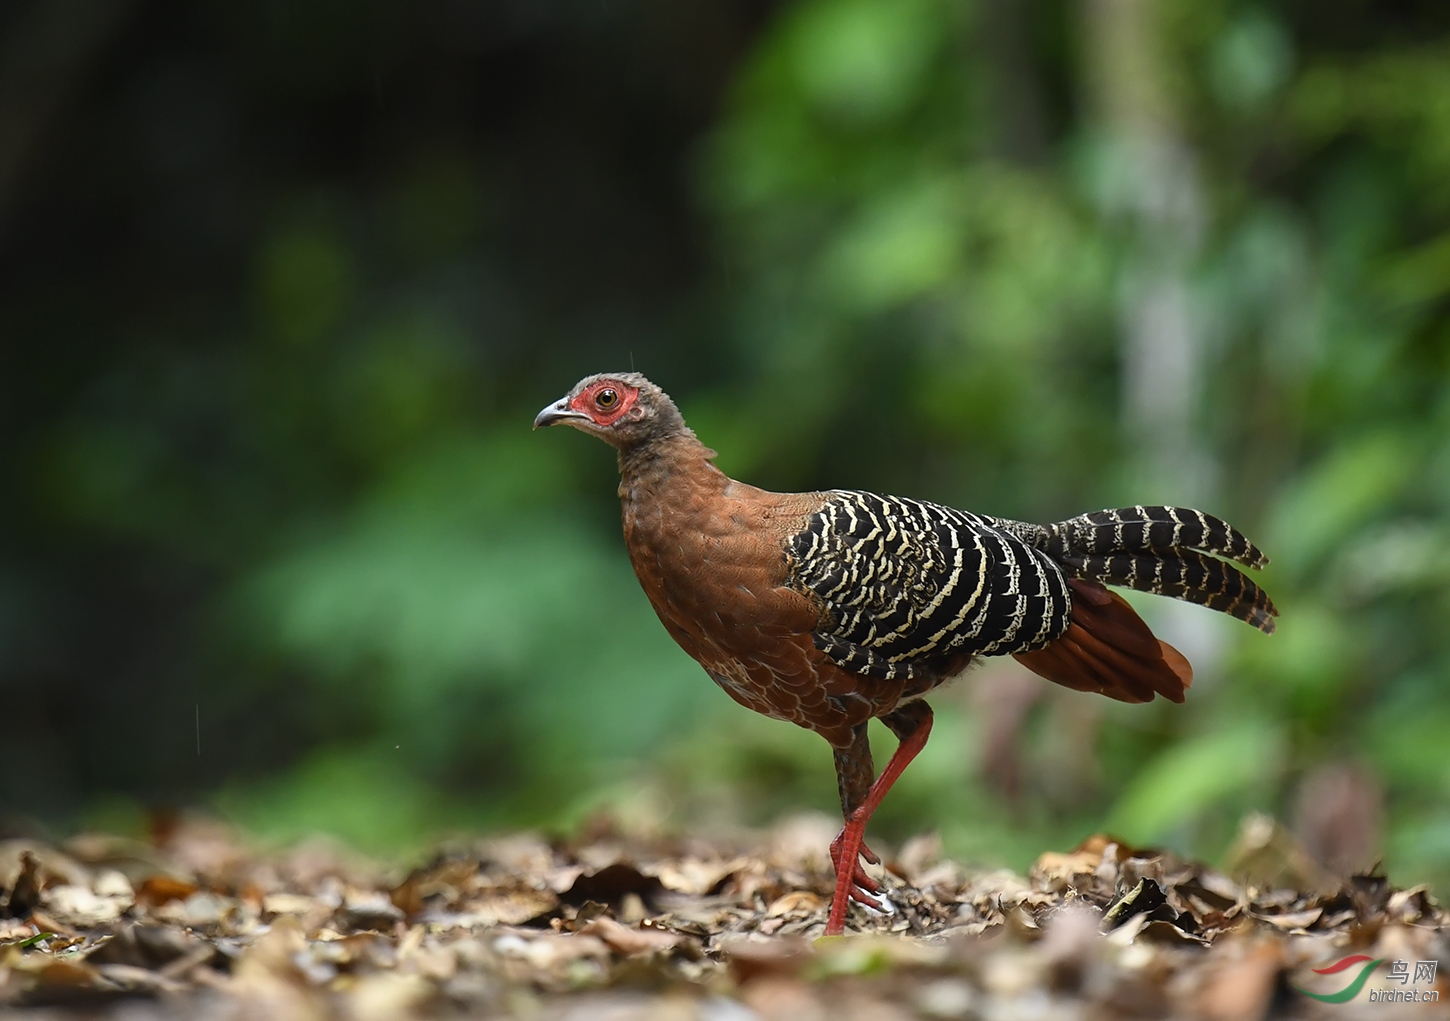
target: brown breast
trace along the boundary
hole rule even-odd
[[[622,463],[621,495],[625,541],[640,583],[668,632],[735,700],[758,712],[831,735],[892,709],[901,696],[902,683],[882,681],[841,670],[817,650],[811,636],[821,619],[820,603],[787,585],[786,539],[799,532],[824,499],[822,493],[776,494],[732,480],[709,462],[714,453],[692,438],[682,438],[643,464]]]

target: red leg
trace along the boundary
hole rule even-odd
[[[858,860],[854,865],[849,898],[858,902],[880,910],[884,910],[878,899],[881,892],[881,885],[866,872]],[[843,844],[846,836],[844,828],[832,842],[829,849],[834,872],[839,877],[842,873],[846,861],[843,854]],[[880,859],[863,841],[858,850],[859,858],[871,864],[880,864]]]
[[[837,879],[825,935],[838,935],[842,933],[849,900],[853,898],[873,904],[869,894],[880,893],[880,885],[865,874],[858,861],[864,852],[872,863],[880,861],[864,847],[864,833],[869,819],[892,786],[924,746],[929,736],[932,723],[932,711],[923,703],[918,702],[909,706],[912,730],[891,726],[900,739],[900,744],[885,768],[872,785],[864,801],[851,813],[843,829],[831,846],[832,857]],[[888,724],[899,723],[906,726],[907,720],[889,720]]]

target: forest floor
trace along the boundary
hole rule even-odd
[[[1003,871],[973,871],[941,858],[932,838],[910,840],[879,872],[893,910],[885,914],[854,907],[847,937],[821,940],[832,877],[824,853],[833,824],[804,816],[766,832],[722,837],[628,838],[603,825],[567,844],[525,834],[456,843],[413,871],[392,871],[324,842],[263,854],[214,822],[184,821],[151,842],[91,835],[55,846],[33,841],[0,841],[0,1019],[358,1019],[471,1018],[849,1021],[915,1018],[1068,1019],[1450,1017],[1450,915],[1420,889],[1396,890],[1380,876],[1328,882],[1305,869],[1284,833],[1264,818],[1245,824],[1251,851],[1239,879],[1192,862],[1095,836],[1073,851],[1044,853],[1026,877]],[[1331,996],[1359,982],[1359,992],[1346,1004],[1318,1002],[1300,990]],[[1355,954],[1364,959],[1322,974],[1316,972]]]

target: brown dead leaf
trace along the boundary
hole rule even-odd
[[[30,850],[20,851],[18,874],[9,882],[10,890],[5,902],[5,914],[10,917],[27,917],[41,901],[41,886],[38,861]]]
[[[234,898],[226,897],[203,890],[196,890],[184,899],[167,901],[153,908],[152,915],[158,919],[177,923],[187,928],[202,929],[216,926],[237,908],[238,903]]]
[[[97,964],[108,963],[123,964],[156,969],[203,950],[209,955],[215,953],[214,945],[185,930],[163,925],[148,923],[125,922],[112,928],[111,936],[88,956],[88,960]]]
[[[99,985],[102,976],[94,967],[82,962],[56,958],[41,961],[33,973],[39,980],[41,986],[50,988],[63,987],[75,988]]]
[[[410,918],[421,912],[427,899],[440,897],[450,904],[455,903],[462,890],[474,883],[479,873],[479,863],[471,857],[441,859],[426,867],[413,870],[403,882],[391,890],[389,896],[393,903]]]
[[[1271,1002],[1279,973],[1283,966],[1283,953],[1280,945],[1269,941],[1259,941],[1247,946],[1234,945],[1215,955],[1203,973],[1201,983],[1192,999],[1195,1014],[1209,1021],[1258,1021],[1266,1016]]]
[[[765,913],[766,918],[771,918],[794,914],[807,914],[818,910],[825,905],[823,899],[812,891],[794,891],[778,898],[769,905]]]
[[[516,931],[499,937],[493,943],[493,950],[506,957],[520,958],[545,971],[552,970],[561,963],[584,958],[605,959],[609,956],[609,946],[596,936],[581,934],[532,933],[526,936]]]
[[[404,912],[398,908],[384,891],[349,890],[345,897],[342,909],[347,924],[355,928],[364,929],[377,929],[390,928],[396,923],[404,920]]]
[[[1407,889],[1394,892],[1390,897],[1386,906],[1386,914],[1396,921],[1404,923],[1414,923],[1434,913],[1435,904],[1423,884]]]
[[[262,901],[262,908],[265,913],[275,915],[280,914],[305,915],[312,911],[320,905],[313,898],[298,894],[282,892],[265,895]]]
[[[1095,884],[1097,871],[1103,860],[1102,851],[1079,850],[1070,853],[1046,852],[1040,855],[1030,871],[1029,876],[1034,885],[1053,892],[1059,892],[1071,889],[1080,890],[1090,890]]]
[[[707,861],[695,858],[686,858],[679,861],[662,863],[654,873],[664,888],[671,891],[696,896],[702,896],[715,892],[732,875],[748,863],[747,859],[739,858]]]
[[[137,993],[150,995],[169,994],[178,994],[188,989],[185,984],[167,976],[144,968],[123,964],[104,964],[96,966],[97,974],[120,990],[129,993]]]
[[[653,928],[629,928],[608,917],[597,917],[578,930],[581,934],[597,936],[616,952],[625,955],[648,954],[672,950],[688,942],[688,938],[678,934]]]
[[[136,892],[136,901],[155,906],[175,900],[185,900],[198,890],[196,884],[164,875],[155,875],[145,878]]]
[[[38,909],[32,912],[28,920],[28,924],[38,931],[56,934],[67,937],[79,937],[81,933],[43,911]]]
[[[561,902],[559,897],[551,891],[514,887],[515,888],[489,890],[468,901],[464,910],[457,916],[466,926],[518,925],[543,916],[557,908]]]
[[[142,865],[113,858],[47,870],[50,850],[30,842],[12,854],[15,877],[21,872],[20,850],[32,851],[43,899],[29,921],[8,923],[0,953],[0,1001],[33,1004],[70,998],[165,997],[179,1016],[286,1018],[432,1017],[445,1008],[461,1016],[606,1017],[731,1017],[741,1000],[791,1017],[896,1017],[911,1009],[930,1017],[1039,1015],[1045,994],[1064,1016],[1152,1019],[1205,1015],[1215,1019],[1262,1012],[1262,988],[1278,984],[1279,966],[1252,957],[1256,946],[1294,949],[1293,968],[1318,967],[1351,937],[1362,952],[1398,960],[1442,959],[1447,913],[1422,889],[1396,890],[1384,876],[1355,876],[1334,892],[1242,885],[1202,865],[1095,835],[1073,851],[1041,854],[1030,876],[967,869],[939,855],[930,839],[909,843],[882,881],[895,911],[884,916],[853,907],[846,939],[804,943],[821,931],[832,878],[822,851],[804,846],[813,832],[828,841],[837,822],[821,817],[778,828],[774,838],[635,837],[618,828],[597,826],[595,838],[550,844],[528,836],[457,846],[402,879],[324,842],[270,856],[245,850],[243,842],[215,833],[191,844],[185,865],[158,849]],[[129,897],[135,881],[137,901],[108,921],[96,921]],[[1097,929],[1105,908],[1119,925],[1105,937]]]
[[[1315,907],[1307,910],[1278,914],[1262,914],[1254,913],[1253,917],[1257,918],[1285,931],[1303,930],[1314,924],[1323,914],[1323,908]]]
[[[13,942],[25,940],[37,934],[37,929],[27,922],[16,920],[6,922],[0,922],[0,946]]]
[[[127,896],[109,897],[99,896],[86,886],[65,884],[51,887],[43,892],[42,901],[47,913],[64,924],[77,929],[95,927],[115,921],[133,902],[128,890]]]
[[[25,871],[25,859],[28,855],[33,862],[31,869],[34,880],[40,888],[62,883],[85,884],[89,879],[89,871],[69,855],[53,847],[32,840],[0,840],[0,895],[6,890],[13,890],[21,874]]]

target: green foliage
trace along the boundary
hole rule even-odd
[[[1227,798],[1258,787],[1270,787],[1276,780],[1279,743],[1274,731],[1259,721],[1251,718],[1230,721],[1228,726],[1197,737],[1185,737],[1160,754],[1144,763],[1132,782],[1120,796],[1107,820],[1109,830],[1139,844],[1151,844],[1172,836],[1175,829],[1220,806]]]
[[[551,797],[567,805],[568,787],[612,755],[649,747],[692,716],[708,689],[675,681],[693,666],[662,631],[636,588],[621,548],[569,514],[570,488],[561,452],[527,436],[462,439],[417,454],[325,536],[305,538],[253,572],[237,600],[241,618],[279,656],[333,687],[331,698],[363,697],[382,722],[383,761],[389,740],[409,751],[401,760],[441,781],[467,762],[501,785],[495,797],[508,811],[536,816]],[[330,768],[304,773],[306,790],[341,773]]]

